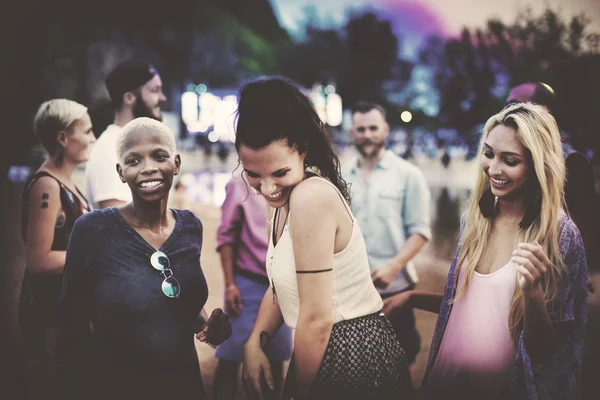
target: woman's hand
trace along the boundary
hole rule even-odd
[[[222,343],[230,337],[232,333],[231,324],[229,320],[229,316],[223,312],[221,308],[216,308],[212,313],[207,322],[201,327],[200,332],[196,333],[196,338],[201,341],[214,345],[218,345]]]
[[[252,400],[264,398],[263,387],[265,384],[272,392],[274,389],[274,382],[271,369],[271,364],[259,345],[251,345],[247,344],[244,348],[244,358],[242,378],[247,397]]]
[[[538,244],[524,243],[519,243],[517,250],[514,251],[511,260],[517,264],[517,269],[520,274],[519,279],[519,284],[524,293],[529,296],[535,295],[540,288],[540,282],[547,272],[551,265],[550,261],[542,249]]]

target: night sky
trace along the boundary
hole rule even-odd
[[[547,3],[554,9],[562,10],[565,17],[584,12],[590,20],[590,28],[600,33],[600,0],[569,0],[568,2],[559,0],[505,0],[501,1],[471,0],[306,0],[271,0],[282,25],[294,34],[302,24],[305,7],[314,5],[323,21],[328,21],[334,24],[342,24],[345,19],[345,10],[349,8],[362,9],[372,7],[393,21],[395,32],[405,37],[404,55],[411,56],[423,37],[433,33],[445,36],[455,36],[464,26],[473,27],[483,26],[486,20],[492,17],[496,17],[507,23],[513,22],[520,8],[530,6],[537,16]]]

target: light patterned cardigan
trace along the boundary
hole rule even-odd
[[[563,281],[557,297],[547,308],[550,317],[559,335],[559,348],[550,361],[540,365],[534,364],[527,352],[524,342],[524,332],[521,332],[518,340],[516,359],[511,370],[510,387],[506,387],[506,399],[540,400],[553,399],[564,399],[575,400],[581,398],[582,361],[585,329],[587,321],[587,269],[585,251],[580,233],[576,226],[565,214],[561,213],[559,224],[559,246],[562,257],[568,268],[568,278]],[[450,268],[440,311],[435,328],[425,375],[422,386],[426,387],[429,374],[433,368],[452,309],[452,303],[456,290],[455,279],[457,259],[462,245],[465,217],[461,218],[460,241]]]

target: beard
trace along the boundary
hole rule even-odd
[[[162,113],[157,117],[152,111],[152,109],[142,100],[140,96],[138,96],[134,105],[132,111],[134,118],[146,117],[154,119],[162,122]]]
[[[378,154],[385,144],[384,141],[378,142],[380,143],[375,143],[369,140],[367,140],[361,143],[355,143],[355,147],[360,154],[364,157],[372,157]],[[367,151],[367,147],[371,147],[368,149]]]

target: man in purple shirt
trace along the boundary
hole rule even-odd
[[[216,356],[219,360],[214,379],[214,396],[216,400],[233,399],[237,391],[238,373],[240,364],[243,360],[243,347],[249,336],[255,322],[261,301],[269,285],[266,270],[266,257],[268,246],[266,203],[263,197],[250,194],[249,187],[241,177],[235,177],[226,185],[226,197],[222,206],[222,217],[217,233],[217,250],[220,254],[225,280],[225,308],[230,317],[233,332],[230,338],[217,349]],[[283,362],[290,359],[292,350],[291,330],[285,324],[272,339],[265,351],[270,360],[277,390],[281,389],[283,373]]]

